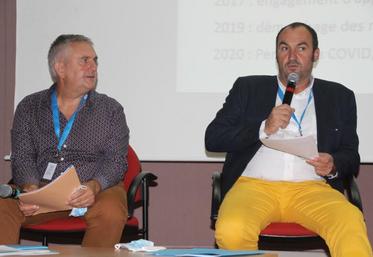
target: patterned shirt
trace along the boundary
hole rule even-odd
[[[123,179],[124,173],[127,169],[127,152],[129,136],[129,132],[122,106],[115,100],[105,95],[92,91],[88,93],[88,97],[84,105],[78,112],[70,132],[60,151],[57,150],[58,140],[55,133],[51,105],[51,92],[54,87],[26,96],[18,105],[15,114],[11,133],[12,153],[11,157],[12,163],[12,176],[16,185],[48,183],[43,177],[49,162],[57,165],[51,181],[55,179],[71,165],[74,165],[82,183],[93,179],[99,182],[103,190],[118,183]],[[61,112],[59,116],[60,124],[60,131],[64,131],[67,121]]]

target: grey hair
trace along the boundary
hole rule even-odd
[[[48,65],[51,78],[54,83],[57,82],[57,76],[56,72],[54,68],[54,64],[56,63],[57,56],[62,52],[72,43],[80,42],[84,42],[89,44],[93,47],[93,43],[90,38],[87,37],[82,35],[76,34],[65,34],[58,36],[51,45],[49,50],[48,53]]]

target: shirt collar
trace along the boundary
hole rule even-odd
[[[312,90],[312,89],[314,82],[314,78],[311,74],[310,81],[310,82],[306,89],[301,92],[297,94],[294,95],[301,97],[306,96],[308,97],[310,90]],[[284,86],[280,80],[279,75],[277,75],[277,80],[279,87],[280,85],[283,91],[284,91],[286,87],[287,86]]]
[[[92,90],[88,92],[88,96],[86,100],[85,107],[86,105],[89,109],[93,108],[95,99],[97,96],[97,92],[94,90]],[[51,102],[51,94],[52,90],[54,90],[56,86],[56,84],[55,83],[51,85],[47,91],[46,89],[47,97],[43,98],[45,99],[45,104],[48,106],[50,106]]]

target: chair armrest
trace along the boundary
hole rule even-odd
[[[363,212],[363,209],[362,202],[359,190],[356,182],[354,176],[347,177],[344,181],[345,192],[349,201]]]
[[[128,210],[129,216],[133,216],[134,209],[136,208],[136,194],[141,184],[143,186],[142,187],[141,191],[143,203],[148,204],[147,197],[148,199],[148,193],[147,191],[149,186],[155,186],[156,184],[155,180],[157,179],[157,175],[156,177],[153,173],[147,172],[141,172],[135,177],[130,185],[128,190],[127,195]],[[143,206],[141,207],[145,208],[148,206]]]
[[[212,176],[212,193],[211,210],[211,214],[210,218],[211,222],[211,227],[214,228],[216,219],[217,219],[219,207],[220,207],[221,199],[221,173],[219,172],[214,172]]]

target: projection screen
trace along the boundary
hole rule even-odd
[[[277,74],[275,59],[275,37],[281,27],[293,21],[307,22],[317,30],[320,42],[321,58],[314,70],[314,77],[337,81],[355,91],[358,108],[358,129],[362,162],[373,162],[373,122],[370,115],[373,97],[373,0],[159,0],[155,1],[147,0],[64,0],[17,0],[17,34],[16,85],[15,104],[30,93],[48,88],[51,84],[47,66],[47,52],[51,42],[60,34],[82,33],[93,40],[99,59],[99,81],[97,91],[108,94],[116,99],[123,105],[131,132],[130,143],[136,150],[142,160],[165,161],[220,161],[223,157],[206,153],[204,146],[204,130],[221,107],[228,92],[238,76],[265,74],[273,75]]]

